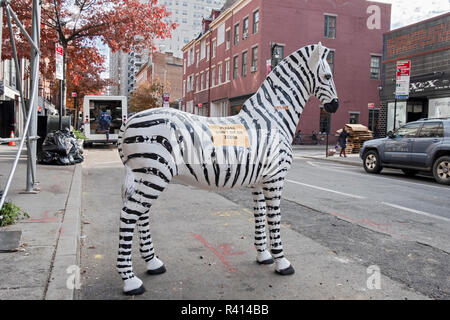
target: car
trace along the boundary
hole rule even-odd
[[[425,172],[432,173],[436,181],[441,184],[450,185],[450,118],[427,118],[407,123],[394,132],[388,132],[388,137],[366,141],[361,148],[359,155],[362,159],[364,168],[366,172],[375,174],[380,173],[383,168],[393,168],[400,169],[407,175],[412,176],[420,172]]]

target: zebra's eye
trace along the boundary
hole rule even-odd
[[[331,74],[326,74],[325,76],[326,80],[330,80],[332,76]]]

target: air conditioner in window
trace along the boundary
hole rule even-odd
[[[255,66],[251,66],[251,72],[256,72],[257,71],[257,67]]]

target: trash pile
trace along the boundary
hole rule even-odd
[[[66,129],[62,131],[55,131],[48,133],[42,145],[42,152],[39,153],[38,160],[40,164],[55,165],[71,165],[82,162],[84,160],[82,147],[78,144],[73,132]]]

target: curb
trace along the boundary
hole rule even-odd
[[[79,283],[80,274],[79,273],[80,251],[79,243],[81,223],[81,212],[82,180],[82,164],[76,164],[73,175],[70,190],[67,199],[63,220],[59,232],[59,237],[57,241],[57,246],[51,269],[48,286],[44,299],[47,300],[75,300],[75,295],[76,287],[73,283]],[[71,283],[73,288],[69,289]]]
[[[341,160],[337,160],[328,158],[324,158],[312,156],[309,156],[301,155],[301,157],[310,159],[326,161],[329,161],[337,163],[343,163],[341,164],[356,166],[361,167],[362,165],[362,163],[352,162],[354,161]]]

